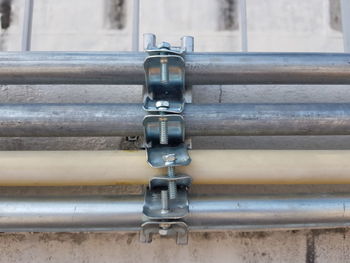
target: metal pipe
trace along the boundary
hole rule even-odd
[[[140,0],[133,0],[133,7],[132,26],[132,51],[137,52],[135,51],[139,51],[139,33],[140,7]]]
[[[350,103],[328,104],[315,104],[191,104],[187,105],[184,113],[186,132],[189,136],[207,136],[214,135],[218,136],[237,135],[350,135]],[[142,120],[145,113],[142,109],[141,104],[0,104],[0,137],[27,136],[31,137],[40,136],[46,137],[51,136],[135,136],[143,134]]]
[[[341,3],[341,14],[342,26],[343,38],[344,52],[350,52],[350,1],[346,0],[341,0],[340,5]]]
[[[277,228],[297,229],[302,228],[335,227],[350,226],[350,194],[340,195],[320,195],[268,196],[264,195],[242,196],[189,196],[190,214],[184,219],[188,224],[190,230],[219,230],[234,229],[251,230]],[[59,197],[40,197],[0,197],[0,232],[28,231],[32,232],[53,231],[57,232],[68,231],[99,231],[110,230],[135,231],[139,229],[143,219],[142,216],[143,196],[119,196]]]
[[[192,150],[190,154],[193,160],[189,166],[177,167],[176,172],[191,175],[194,184],[350,184],[350,150]],[[135,184],[147,184],[150,178],[156,175],[166,175],[166,169],[153,169],[146,162],[145,151],[0,151],[0,186],[52,186]]]
[[[205,53],[188,53],[185,58],[186,62],[186,82],[191,85],[208,84],[350,84],[350,54],[337,53]],[[146,53],[118,52],[113,53],[103,52],[96,53],[88,52],[35,52],[28,54],[24,54],[16,52],[5,52],[0,54],[0,84],[144,84],[145,80],[143,65]]]
[[[30,51],[31,47],[32,26],[33,14],[34,0],[25,0],[24,13],[23,23],[22,38],[21,50],[24,51]]]
[[[240,0],[238,1],[239,7],[239,21],[240,25],[241,41],[241,51],[244,52],[248,52],[248,45],[247,26],[247,15],[246,4],[246,0]]]

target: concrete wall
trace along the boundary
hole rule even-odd
[[[243,233],[237,232],[213,233],[194,233],[190,235],[189,245],[185,247],[176,247],[173,240],[156,239],[151,245],[139,244],[136,234],[100,233],[55,234],[41,233],[0,234],[0,262],[141,262],[176,262],[180,260],[189,262],[349,262],[350,233],[345,229],[335,230],[285,231]],[[73,1],[35,0],[32,50],[67,50],[124,51],[131,50],[132,0],[77,0]],[[339,27],[338,0],[247,0],[249,51],[273,51],[342,52],[342,34]],[[180,0],[176,1],[156,0],[141,0],[141,33],[148,32],[156,33],[159,39],[177,43],[182,35],[194,35],[196,42],[196,51],[240,51],[240,37],[236,6],[234,0]],[[349,86],[320,86],[265,85],[261,86],[194,86],[194,103],[268,102],[350,102]],[[141,86],[102,86],[98,85],[84,86],[69,85],[55,86],[22,85],[18,86],[0,86],[0,103],[80,102],[84,103],[97,102],[141,102]],[[318,149],[350,149],[349,136],[285,137],[229,137],[193,138],[193,148]],[[0,150],[6,150],[115,149],[131,146],[122,138],[0,138]],[[2,0],[0,11],[3,17],[0,33],[0,50],[15,51],[20,49],[24,0]],[[199,192],[269,192],[330,192],[349,191],[349,186],[326,186],[322,187],[306,186],[283,186],[198,187],[193,190]],[[140,192],[142,188],[111,187],[107,190],[114,193]],[[81,187],[71,190],[75,193],[105,192],[106,190]],[[39,189],[15,189],[21,193],[28,190],[36,193]],[[63,193],[67,189],[55,189]]]

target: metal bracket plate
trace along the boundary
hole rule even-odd
[[[191,163],[191,159],[188,153],[187,146],[187,145],[183,143],[179,145],[171,147],[172,146],[162,147],[158,147],[156,146],[152,148],[146,148],[147,156],[147,161],[152,167],[157,168],[162,168],[172,166],[185,166],[190,164]],[[163,157],[164,156],[165,156],[170,154],[174,154],[176,155],[176,159],[171,164],[165,161]]]
[[[183,112],[185,104],[185,99],[183,98],[180,100],[174,100],[168,99],[169,107],[165,109],[162,109],[161,112],[168,113],[179,113]],[[161,111],[157,108],[156,104],[158,100],[154,100],[152,99],[148,96],[146,96],[144,102],[143,108],[145,111],[152,112],[157,112]]]
[[[152,111],[152,103],[149,103],[149,100],[153,100],[155,105],[155,101],[164,100],[168,100],[177,101],[179,105],[179,103],[184,103],[183,94],[185,90],[185,71],[184,73],[185,64],[184,60],[181,56],[177,55],[157,55],[155,56],[148,56],[144,62],[144,66],[146,75],[146,87],[148,94],[149,99],[144,101],[144,107],[146,111]],[[178,106],[172,109],[171,107],[169,112],[178,112]],[[183,109],[183,105],[179,108]]]
[[[181,143],[183,143],[185,139],[185,135],[184,120],[182,116],[173,114],[166,115],[148,115],[143,118],[143,124],[146,144],[150,144],[151,143],[150,147],[160,144],[160,125],[161,121],[166,121],[167,125],[167,135],[170,145],[175,145]]]
[[[153,177],[150,181],[149,186],[146,191],[145,196],[145,200],[143,208],[143,213],[147,218],[155,220],[156,219],[160,220],[169,219],[180,219],[187,215],[189,211],[188,195],[187,191],[192,181],[191,177],[187,175],[181,174],[183,175],[176,175],[173,179],[166,176],[161,176]],[[171,181],[175,182],[177,187],[177,195],[176,199],[168,200],[168,210],[164,211],[162,208],[161,191],[163,189],[167,189],[170,180]]]
[[[193,37],[182,37],[182,47],[172,47],[169,43],[163,42],[157,47],[155,35],[146,33],[144,45],[146,51],[149,55],[144,62],[144,66],[146,81],[143,92],[144,92],[143,109],[151,114],[143,119],[145,146],[147,153],[147,161],[152,167],[159,168],[168,167],[168,176],[158,176],[151,179],[145,194],[143,214],[146,221],[142,226],[140,238],[144,242],[151,242],[153,233],[167,236],[176,235],[178,244],[187,244],[187,225],[181,219],[189,213],[188,190],[192,179],[186,175],[175,174],[175,166],[185,166],[191,162],[188,152],[188,146],[185,141],[184,119],[180,114],[182,113],[186,102],[191,102],[191,94],[190,87],[186,90],[185,79],[185,69],[184,52],[193,50]]]
[[[186,245],[188,242],[188,228],[187,224],[181,221],[156,222],[152,221],[144,222],[141,226],[140,237],[140,241],[144,243],[151,243],[153,234],[158,234],[162,236],[176,236],[177,244],[180,245]]]

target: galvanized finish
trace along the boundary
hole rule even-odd
[[[32,27],[33,16],[34,0],[25,0],[24,10],[24,14],[23,23],[22,33],[21,50],[24,51],[30,51],[31,47]]]
[[[350,84],[350,54],[332,53],[250,53],[246,54],[238,53],[189,53],[185,55],[186,75],[187,84],[195,85],[202,84]],[[35,52],[28,54],[13,52],[1,52],[0,57],[0,84],[144,84],[144,77],[143,62],[146,57],[145,53],[122,52],[118,53],[104,52]]]
[[[350,2],[346,0],[341,0],[341,14],[342,28],[344,48],[344,52],[350,52]]]
[[[262,195],[246,196],[191,196],[190,201],[190,214],[186,216],[185,221],[189,226],[189,230],[214,230],[237,229],[251,230],[277,228],[286,228],[290,229],[349,226],[350,218],[350,195],[345,193],[340,195],[314,195],[282,196],[278,195],[266,196]],[[142,216],[143,196],[137,196],[119,197],[115,196],[103,197],[48,197],[39,196],[35,197],[0,197],[0,228],[1,232],[20,231],[73,231],[128,230],[134,231],[139,230],[142,223]]]
[[[190,199],[190,214],[186,221],[190,225],[192,230],[205,228],[210,229],[246,229],[251,230],[271,228],[275,228],[279,229],[288,228],[294,229],[301,228],[330,227],[349,226],[350,212],[349,208],[350,202],[350,195],[346,194],[342,195],[328,195],[324,194],[312,195],[300,195],[258,195],[230,197],[225,197],[215,196],[204,198]]]
[[[188,204],[187,193],[189,186],[181,187],[178,181],[183,179],[175,172],[175,166],[188,165],[191,160],[189,156],[185,142],[185,132],[184,121],[182,115],[185,105],[185,94],[186,89],[185,80],[185,61],[183,57],[187,49],[193,50],[193,38],[189,37],[182,38],[182,44],[181,48],[171,46],[171,44],[164,42],[160,43],[156,49],[152,47],[152,39],[156,40],[155,36],[150,38],[147,34],[145,38],[146,45],[152,48],[144,50],[150,55],[145,59],[144,65],[145,73],[144,102],[143,107],[148,114],[144,118],[143,122],[144,130],[145,146],[147,154],[147,161],[152,167],[159,168],[168,167],[167,177],[153,178],[149,186],[146,190],[143,214],[148,220],[148,225],[143,224],[141,227],[140,235],[145,237],[140,240],[152,241],[152,234],[147,234],[147,229],[153,233],[158,233],[165,236],[177,235],[177,243],[187,244],[187,237],[185,239],[186,242],[181,242],[180,236],[187,236],[187,229],[187,225],[180,220],[188,214]],[[163,182],[161,189],[152,186],[153,179]],[[164,204],[167,197],[169,205]],[[164,193],[164,188],[168,189]],[[168,225],[164,228],[164,224]]]
[[[80,231],[87,230],[91,231],[120,229],[121,230],[138,230],[142,220],[142,200],[141,196],[115,197],[98,196],[94,197],[90,196],[88,197],[27,197],[23,198],[19,197],[4,197],[0,198],[0,229],[7,232],[16,231]]]
[[[188,104],[183,114],[186,128],[186,134],[190,136],[207,136],[216,135],[220,136],[239,135],[350,135],[350,104],[197,104]],[[0,104],[0,137],[23,136],[33,137],[40,136],[134,136],[143,134],[142,120],[145,114],[142,110],[142,106],[137,104],[17,104]]]

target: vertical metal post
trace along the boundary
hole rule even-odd
[[[134,0],[133,3],[133,14],[132,33],[132,51],[137,52],[135,51],[139,51],[139,27],[140,9],[140,0]]]
[[[31,47],[32,24],[33,14],[34,0],[25,0],[24,15],[23,26],[22,37],[21,50],[24,51],[30,51]]]
[[[192,36],[183,36],[181,39],[181,48],[187,52],[194,52],[194,37]]]
[[[341,0],[341,7],[342,25],[343,37],[344,47],[344,51],[348,53],[350,52],[350,1],[348,0]]]
[[[243,52],[247,52],[248,50],[248,46],[247,27],[247,19],[246,4],[246,0],[240,0],[238,1],[239,5],[239,13],[240,23],[241,41],[241,51]]]

